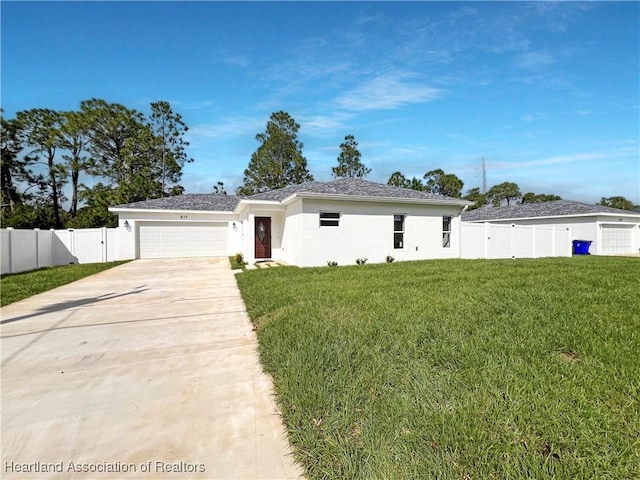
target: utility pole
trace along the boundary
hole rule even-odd
[[[482,174],[483,188],[482,193],[485,194],[486,194],[487,189],[486,180],[486,166],[485,159],[486,158],[482,157]]]

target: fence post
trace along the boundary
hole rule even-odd
[[[75,263],[71,261],[72,258],[76,256],[75,243],[75,233],[74,229],[68,229],[69,232],[70,258],[68,258],[66,264],[67,264]]]
[[[39,237],[40,229],[35,227],[34,231],[35,237],[35,251],[36,265],[36,269],[39,269],[40,267],[39,247],[40,235]]]
[[[53,265],[57,265],[56,259],[55,242],[57,237],[56,236],[56,230],[53,228],[50,229],[51,235],[51,246],[50,244],[51,250],[51,264]]]
[[[107,261],[107,257],[108,247],[107,243],[108,241],[107,234],[107,230],[104,226],[101,229],[101,255],[102,263],[106,263]]]
[[[552,229],[552,257],[555,257],[556,255],[556,226],[553,226]]]
[[[515,229],[516,225],[515,224],[511,224],[510,237],[510,255],[512,259],[515,259]]]
[[[12,241],[12,237],[13,227],[9,227],[6,229],[8,233],[7,249],[8,251],[8,273],[14,273],[13,270],[13,262]]]
[[[462,211],[461,213],[457,218],[456,216],[456,221],[455,221],[458,232],[457,239],[457,258],[462,258],[462,236],[463,238],[462,229],[461,217]]]

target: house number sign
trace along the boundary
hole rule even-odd
[[[180,215],[180,219],[187,219],[188,217],[188,215]]]

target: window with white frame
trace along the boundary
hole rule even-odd
[[[340,220],[341,214],[338,212],[319,212],[319,221],[320,227],[339,227]]]
[[[394,249],[400,249],[404,248],[405,219],[405,215],[396,214],[394,217]]]
[[[443,216],[443,224],[442,231],[443,229],[442,238],[442,244],[443,248],[450,248],[451,240],[451,232],[452,216]]]

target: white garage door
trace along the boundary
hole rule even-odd
[[[604,254],[625,253],[632,253],[632,235],[633,227],[625,225],[603,225],[602,230],[602,250]]]
[[[227,223],[222,223],[164,224],[156,224],[141,224],[139,231],[139,250],[140,258],[191,257],[227,256]]]

